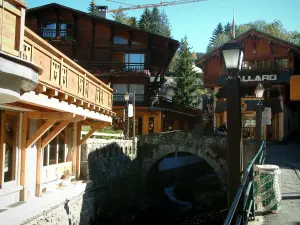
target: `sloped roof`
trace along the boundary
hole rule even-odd
[[[287,47],[293,50],[297,53],[300,54],[300,46],[298,45],[296,45],[290,42],[276,37],[267,33],[260,31],[256,29],[252,28],[238,37],[234,39],[229,41],[229,42],[233,42],[235,41],[237,42],[242,40],[246,38],[251,35],[256,35],[264,38],[269,39],[275,43],[277,43]],[[217,54],[220,54],[221,48],[224,46],[220,46],[220,47],[204,55],[200,58],[196,64],[198,65],[202,63],[208,59],[209,58]]]
[[[131,26],[127,25],[105,18],[89,14],[89,13],[72,8],[56,3],[51,3],[32,8],[29,8],[26,12],[27,15],[30,15],[32,13],[37,12],[41,10],[52,8],[59,8],[67,10],[77,14],[80,15],[86,16],[92,18],[96,20],[100,20],[105,21],[112,24],[132,30],[142,32],[151,34],[151,35],[166,39],[170,41],[175,43],[175,44],[179,45],[179,41],[178,41],[174,39],[170,38],[160,35],[155,34],[151,32],[138,29]]]

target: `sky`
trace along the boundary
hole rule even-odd
[[[223,24],[228,22],[232,23],[233,13],[233,8],[235,12],[235,24],[241,24],[257,20],[264,20],[268,22],[271,22],[276,19],[281,21],[284,27],[289,31],[300,30],[300,22],[299,18],[300,0],[207,0],[205,1],[186,4],[162,7],[167,15],[172,27],[172,37],[178,41],[186,35],[187,35],[192,50],[196,52],[205,52],[210,38],[214,29],[219,22]],[[27,3],[29,8],[35,7],[54,2],[60,4],[83,11],[87,11],[90,0],[25,0]],[[116,0],[114,1],[135,5],[152,4],[162,2],[158,0]],[[116,9],[120,6],[125,7],[127,6],[104,0],[95,0],[97,5],[106,5],[110,9]],[[128,16],[135,16],[139,18],[143,10],[131,10],[126,12]],[[112,19],[110,13],[107,19]],[[173,0],[162,0],[164,2],[171,1]]]

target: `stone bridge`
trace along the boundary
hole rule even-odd
[[[227,138],[222,136],[217,136],[212,134],[208,135],[195,133],[188,133],[180,131],[173,131],[171,132],[166,132],[149,136],[143,136],[139,137],[138,146],[138,158],[141,159],[143,168],[145,173],[147,174],[153,165],[154,165],[158,162],[163,158],[171,153],[184,152],[191,153],[198,156],[207,162],[214,171],[218,175],[221,185],[226,185],[227,157]]]

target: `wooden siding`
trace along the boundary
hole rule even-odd
[[[21,45],[23,41],[23,37],[25,20],[25,6],[18,2],[20,1],[11,0],[7,1],[8,0],[4,0],[0,6],[0,25],[1,23],[0,30],[0,51],[3,51],[14,56],[19,56],[19,52],[21,49]]]

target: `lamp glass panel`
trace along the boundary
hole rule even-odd
[[[259,84],[256,89],[255,92],[257,98],[259,98],[263,97],[264,91],[264,89],[262,85],[260,84]]]
[[[240,49],[231,49],[227,50],[223,50],[223,54],[227,70],[228,69],[238,69],[239,63]]]
[[[243,51],[241,51],[239,61],[239,70],[241,70],[243,59],[243,55],[244,55]]]

